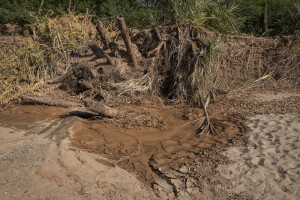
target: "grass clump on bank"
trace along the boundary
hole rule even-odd
[[[33,91],[43,86],[45,82],[57,74],[62,73],[70,67],[70,52],[77,49],[84,48],[87,41],[95,34],[90,15],[86,14],[82,15],[76,15],[70,13],[62,17],[52,18],[45,18],[44,22],[32,27],[32,34],[25,37],[6,37],[14,40],[1,42],[0,55],[1,64],[0,67],[0,104],[4,105],[13,100],[17,100],[21,94]]]

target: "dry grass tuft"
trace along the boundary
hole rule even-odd
[[[0,58],[1,62],[0,69],[0,105],[4,105],[14,100],[18,100],[20,95],[26,93],[36,90],[42,87],[47,79],[51,78],[67,70],[70,66],[70,52],[85,47],[87,42],[95,37],[96,31],[91,21],[91,16],[87,13],[84,15],[74,15],[72,12],[67,15],[59,18],[46,18],[45,22],[37,25],[32,29],[33,34],[25,37],[17,36],[0,36],[4,38],[0,45]],[[16,37],[21,39],[20,41],[16,41]]]
[[[154,80],[153,79],[152,73],[148,73],[146,74],[140,78],[126,80],[126,81],[119,83],[112,84],[115,89],[116,87],[117,93],[120,96],[124,94],[134,95],[137,92],[142,92],[140,93],[152,91],[151,90],[153,83]]]

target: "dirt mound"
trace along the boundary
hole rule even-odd
[[[86,91],[93,88],[92,83],[95,79],[97,75],[95,70],[92,69],[93,67],[87,63],[79,63],[73,67],[65,74],[58,79],[60,80],[54,80],[57,82],[61,82],[60,89],[67,91],[68,91],[73,94],[77,95]]]

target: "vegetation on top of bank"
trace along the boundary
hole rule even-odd
[[[95,1],[97,0],[43,0],[0,0],[0,24],[11,23],[19,24],[32,23],[40,23],[48,17],[64,16],[71,10],[76,13],[85,13],[87,9],[94,18],[99,18],[103,20],[115,20],[118,15],[123,15],[129,26],[138,28],[153,27],[159,25],[171,25],[189,22],[207,28],[220,32],[225,33],[239,32],[257,35],[282,35],[299,34],[300,28],[300,3],[296,0],[218,0],[216,1],[210,0],[111,0]],[[267,25],[267,29],[262,28],[264,24]]]

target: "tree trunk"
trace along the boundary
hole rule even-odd
[[[71,10],[71,4],[72,0],[69,0],[69,4],[68,11],[70,14]]]
[[[265,33],[268,31],[268,14],[267,3],[264,4],[264,9],[262,19],[262,32]]]
[[[121,31],[124,42],[126,46],[127,51],[129,55],[134,68],[138,68],[137,60],[134,52],[132,47],[131,38],[130,40],[128,29],[126,25],[123,17],[119,17],[117,18],[119,25],[119,27]]]

